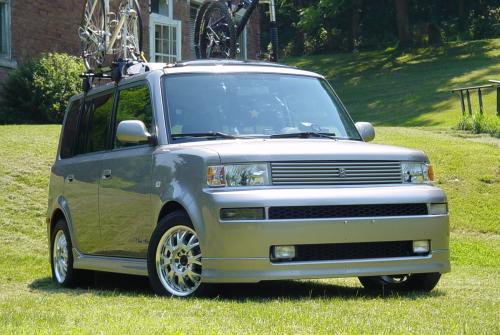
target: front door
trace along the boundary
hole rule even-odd
[[[152,217],[151,191],[152,187],[152,155],[154,148],[148,143],[122,143],[116,139],[116,130],[119,123],[126,120],[139,120],[143,122],[150,133],[154,133],[153,118],[150,93],[147,84],[142,84],[126,87],[119,90],[115,115],[113,123],[112,150],[108,152],[102,164],[99,194],[99,212],[101,228],[101,240],[103,253],[110,256],[135,257],[146,257],[149,235],[151,231]]]

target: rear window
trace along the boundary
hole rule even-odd
[[[78,131],[78,123],[80,112],[81,104],[81,100],[75,100],[71,105],[68,110],[65,122],[63,129],[63,133],[60,152],[60,157],[63,159],[72,157],[74,154],[74,147],[75,141]]]
[[[113,93],[109,93],[93,98],[85,103],[85,108],[79,124],[79,132],[75,152],[75,154],[82,154],[103,151],[106,149],[106,139],[109,131],[113,106]]]

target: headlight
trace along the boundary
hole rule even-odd
[[[209,186],[218,187],[228,186],[228,187],[251,186],[258,186],[269,185],[269,181],[268,164],[262,163],[256,163],[252,164],[237,164],[225,165],[209,166],[207,170],[207,182]]]
[[[417,183],[415,184],[424,183],[429,183],[433,181],[433,170],[431,165],[426,163],[412,162],[401,162],[403,181],[405,183]]]

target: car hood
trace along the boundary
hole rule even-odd
[[[392,146],[373,144],[357,141],[322,139],[239,139],[237,140],[222,140],[184,143],[176,145],[185,149],[192,147],[202,148],[214,151],[219,155],[222,163],[285,161],[345,160],[349,161],[356,160],[379,160],[402,161],[428,161],[427,157],[422,151]]]

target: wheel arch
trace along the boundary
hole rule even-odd
[[[189,217],[189,214],[185,207],[178,202],[173,200],[166,202],[162,207],[159,213],[157,220],[157,224],[159,223],[161,219],[167,215],[179,210],[180,211],[184,211]]]

